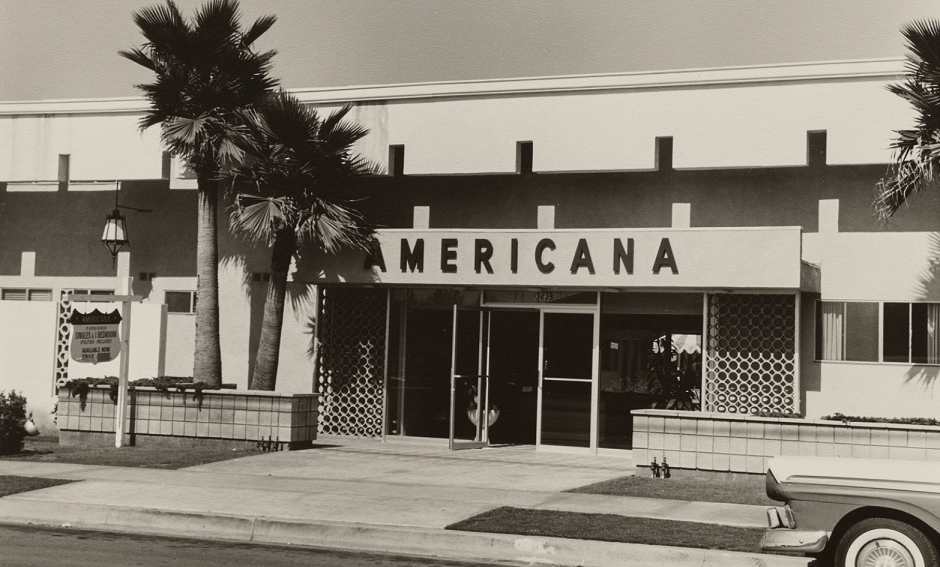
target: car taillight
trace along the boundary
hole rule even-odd
[[[773,474],[772,470],[768,469],[766,475],[765,485],[766,495],[773,500],[783,502],[787,502],[787,496],[781,490],[780,484]]]

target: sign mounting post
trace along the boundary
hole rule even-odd
[[[115,447],[122,448],[124,439],[128,384],[131,307],[133,303],[142,301],[143,297],[138,295],[71,295],[72,302],[86,302],[103,303],[122,302],[122,313],[103,314],[96,309],[90,314],[81,314],[73,311],[70,321],[73,325],[72,358],[79,362],[89,362],[93,364],[112,360],[119,352],[121,359],[119,365],[119,378],[117,408],[115,415]],[[116,336],[116,328],[118,322],[122,323],[120,327],[120,343],[117,349],[113,349]],[[80,347],[79,353],[74,350],[76,342]]]

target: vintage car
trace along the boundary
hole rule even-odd
[[[780,457],[771,460],[766,476],[766,493],[774,500],[785,502],[785,506],[767,509],[769,526],[760,544],[764,551],[795,551],[820,556],[826,565],[831,562],[837,567],[940,567],[938,552],[940,545],[940,462],[808,457]]]

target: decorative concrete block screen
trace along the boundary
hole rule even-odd
[[[271,392],[224,390],[204,391],[202,400],[195,399],[193,390],[162,392],[146,386],[129,391],[126,423],[127,433],[137,437],[166,437],[211,439],[253,442],[270,440],[278,442],[291,449],[309,447],[317,435],[317,394],[283,394]],[[57,418],[61,442],[78,444],[104,438],[99,434],[113,433],[116,402],[111,399],[110,388],[97,386],[90,389],[85,400],[71,396],[69,390],[62,388],[59,392]]]
[[[387,290],[323,288],[321,293],[318,325],[317,388],[320,395],[319,433],[368,437],[380,437],[382,433],[386,334]]]
[[[795,296],[779,294],[711,294],[708,299],[706,362],[704,381],[704,407],[706,411],[735,413],[784,412],[795,411],[796,333]]]
[[[658,410],[633,410],[633,456],[638,467],[648,467],[654,456],[660,464],[665,457],[672,468],[741,473],[764,474],[770,458],[777,456],[824,456],[829,457],[940,461],[940,427],[856,422],[847,424],[837,421],[755,417],[731,414]]]
[[[72,289],[62,290],[58,305],[56,334],[55,379],[56,387],[62,387],[68,380],[70,327],[68,321],[71,311],[71,297]]]

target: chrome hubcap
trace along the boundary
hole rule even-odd
[[[888,539],[878,539],[868,543],[861,549],[856,562],[856,567],[915,567],[914,559],[910,552],[902,545],[896,541]]]

